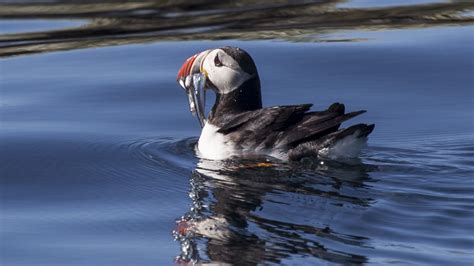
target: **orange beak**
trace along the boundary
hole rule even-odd
[[[206,57],[211,51],[212,50],[207,50],[200,53],[198,53],[192,56],[186,60],[178,71],[177,80],[180,83],[185,80],[186,77],[192,74],[200,73],[200,72],[206,75],[207,77],[207,74],[205,70],[202,66],[203,62]]]
[[[177,79],[178,81],[183,79],[190,74],[193,67],[193,65],[196,59],[199,55],[200,54],[196,54],[191,57],[187,59],[179,70],[178,72]]]

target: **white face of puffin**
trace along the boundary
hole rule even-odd
[[[253,77],[244,71],[236,61],[222,49],[214,49],[207,54],[202,62],[200,71],[205,74],[207,78],[215,87],[214,89],[221,94],[226,94],[236,89],[246,81]]]

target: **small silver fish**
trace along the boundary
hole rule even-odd
[[[186,92],[188,96],[189,105],[190,107],[190,111],[193,115],[197,115],[198,120],[202,128],[206,122],[205,111],[205,107],[206,93],[205,89],[206,77],[205,75],[201,73],[191,75],[187,76],[184,80],[180,80],[180,84]]]

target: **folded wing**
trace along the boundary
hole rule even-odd
[[[241,148],[258,150],[265,149],[291,149],[303,143],[320,139],[338,130],[341,123],[365,112],[361,111],[346,113],[344,105],[339,103],[333,103],[327,110],[316,112],[310,112],[311,104],[294,105],[269,107],[243,113],[221,120],[217,126],[220,128],[219,132],[226,135]]]

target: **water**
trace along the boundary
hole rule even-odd
[[[20,36],[2,35],[1,62],[0,140],[1,174],[0,263],[4,265],[167,265],[197,261],[206,263],[310,265],[333,264],[412,264],[471,265],[474,258],[473,218],[474,200],[474,127],[473,114],[474,26],[463,20],[410,25],[390,24],[362,27],[359,22],[341,28],[324,23],[323,29],[314,31],[286,25],[277,30],[257,33],[241,32],[241,38],[210,23],[211,30],[196,34],[194,40],[187,40],[188,29],[167,40],[161,32],[142,32],[132,38],[119,34],[96,39],[89,35],[75,35],[72,40],[58,39],[48,26],[32,25],[30,31],[46,31],[40,36],[24,35],[26,22],[18,25]],[[348,110],[367,109],[367,113],[351,122],[375,123],[376,127],[360,159],[342,162],[326,161],[306,161],[295,163],[264,163],[257,161],[212,162],[197,160],[194,149],[201,127],[190,113],[186,95],[175,81],[177,71],[185,59],[199,51],[224,45],[234,45],[245,49],[254,57],[262,81],[264,105],[315,103],[314,109],[321,109],[336,101],[345,103]],[[57,23],[45,14],[34,16],[68,27],[75,26],[63,20],[76,15],[63,14]],[[352,1],[343,5],[370,5],[373,1]],[[153,10],[142,7],[131,14],[148,14]],[[19,15],[6,24],[19,22],[24,18]],[[391,1],[397,6],[405,1]],[[187,11],[173,11],[175,16]],[[416,1],[425,6],[428,1]],[[78,19],[90,19],[87,14]]]
[[[6,34],[25,33],[39,31],[52,30],[56,29],[58,30],[63,29],[69,27],[71,28],[80,26],[82,23],[78,21],[66,20],[63,21],[59,20],[43,20],[39,19],[33,20],[16,20],[0,20],[0,34]]]

